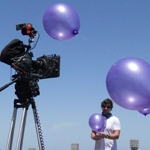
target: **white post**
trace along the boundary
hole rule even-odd
[[[79,150],[79,144],[78,143],[75,143],[71,144],[71,150]]]
[[[139,140],[133,139],[131,139],[130,142],[130,146],[131,150],[138,150],[139,144]]]
[[[36,150],[36,148],[30,148],[27,150]]]

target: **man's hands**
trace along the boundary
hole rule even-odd
[[[102,138],[108,138],[108,135],[106,133],[102,132],[98,132],[92,131],[91,134],[91,138],[94,140],[100,140]]]

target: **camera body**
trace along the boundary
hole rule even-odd
[[[40,79],[42,79],[58,77],[60,76],[60,56],[55,54],[49,55],[44,55],[40,57],[39,56],[36,60],[32,60],[33,54],[34,53],[30,52],[20,57],[12,63],[12,66],[16,71],[21,72],[25,72],[29,74],[32,74]]]

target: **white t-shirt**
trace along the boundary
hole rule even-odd
[[[109,139],[105,138],[101,138],[103,139],[97,140],[95,142],[95,149],[93,150],[117,150],[117,144],[116,140]],[[105,133],[108,134],[113,134],[113,130],[121,130],[120,122],[118,118],[114,116],[112,116],[107,119],[106,120],[106,126],[104,130]]]

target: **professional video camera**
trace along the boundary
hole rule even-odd
[[[21,30],[21,32],[23,35],[27,35],[29,36],[28,45],[23,44],[23,42],[18,39],[16,39],[12,40],[9,44],[5,46],[1,53],[0,60],[0,61],[5,63],[9,65],[13,68],[15,69],[18,74],[28,78],[32,77],[33,78],[35,77],[39,79],[44,79],[48,78],[59,77],[60,75],[60,56],[55,54],[49,55],[44,55],[40,57],[35,60],[32,60],[33,54],[31,51],[36,45],[40,35],[39,35],[38,31],[37,31],[33,28],[32,24],[28,23],[22,23],[24,24],[20,24],[16,25],[16,30]],[[35,41],[35,36],[38,39],[36,40]],[[33,45],[31,48],[31,43],[33,43]]]
[[[0,88],[0,92],[6,88],[10,85],[16,82],[15,87],[15,93],[19,99],[20,103],[25,103],[30,99],[34,99],[32,98],[40,94],[39,87],[37,83],[40,79],[52,78],[59,77],[60,75],[60,56],[55,54],[49,55],[44,55],[40,57],[35,60],[32,60],[33,54],[31,51],[36,45],[40,35],[39,34],[32,26],[32,24],[28,23],[23,23],[25,24],[20,24],[16,25],[16,30],[21,30],[22,35],[27,35],[29,36],[28,45],[23,44],[22,40],[16,39],[13,40],[5,46],[1,53],[0,57],[0,61],[5,63],[9,65],[14,69],[15,69],[16,73],[15,75],[12,75],[12,81],[9,83]]]

